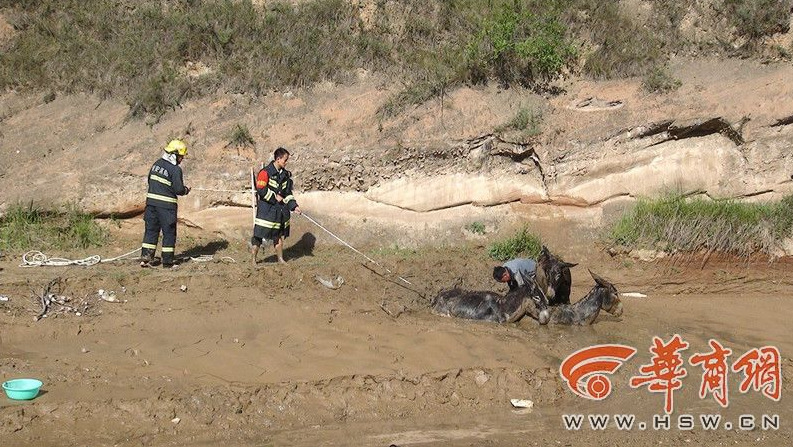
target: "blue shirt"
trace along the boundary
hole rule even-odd
[[[511,279],[508,283],[511,290],[520,286],[524,285],[523,276],[530,277],[534,277],[536,270],[536,263],[533,259],[517,258],[504,263],[503,266],[509,270]]]

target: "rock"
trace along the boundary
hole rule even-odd
[[[480,387],[484,385],[489,379],[489,376],[483,371],[479,370],[477,372],[474,380]]]
[[[665,258],[667,255],[665,252],[646,249],[635,249],[630,252],[629,256],[636,258],[642,261],[649,262],[659,259]]]

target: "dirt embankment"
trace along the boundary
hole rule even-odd
[[[187,181],[198,190],[180,205],[185,217],[214,208],[232,207],[223,217],[232,220],[249,205],[250,170],[266,162],[275,146],[287,146],[294,154],[290,164],[298,191],[316,213],[353,219],[362,208],[383,222],[423,222],[422,214],[455,208],[474,214],[476,208],[519,202],[595,208],[670,189],[707,194],[714,197],[747,197],[772,200],[790,192],[793,161],[786,148],[793,142],[790,78],[793,72],[789,64],[760,65],[751,61],[673,60],[673,75],[683,82],[679,89],[666,95],[643,94],[638,81],[600,82],[573,80],[562,83],[564,94],[545,98],[520,89],[464,88],[450,93],[441,101],[431,101],[389,121],[378,122],[374,113],[392,91],[381,80],[365,76],[354,86],[321,85],[309,90],[270,95],[254,102],[235,96],[214,97],[185,105],[153,127],[127,119],[124,105],[82,96],[63,96],[46,103],[40,98],[6,92],[2,100],[0,175],[7,186],[2,193],[3,207],[16,202],[60,203],[75,200],[87,209],[107,215],[132,215],[142,209],[145,172],[166,140],[174,136],[186,137],[191,146],[190,158],[184,165]],[[526,140],[515,132],[491,136],[493,129],[509,121],[523,107],[542,114],[541,135]],[[237,123],[249,127],[256,147],[240,148],[229,146],[228,134]],[[220,230],[213,222],[206,221],[205,229]],[[49,131],[41,133],[42,122]]]

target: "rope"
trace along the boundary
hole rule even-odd
[[[54,257],[50,257],[40,251],[28,251],[23,256],[21,267],[56,266],[69,266],[73,265],[82,266],[91,266],[100,263],[110,262],[122,259],[131,255],[139,252],[141,248],[137,248],[129,252],[113,258],[103,259],[98,255],[93,255],[86,258],[73,260],[65,258]],[[198,262],[209,262],[214,259],[213,255],[198,255],[200,256],[190,257],[191,261]],[[225,256],[219,259],[224,263],[235,263],[237,262],[233,257]]]
[[[210,262],[214,260],[214,255],[198,255],[200,256],[190,257],[190,260],[194,262]],[[237,261],[233,258],[229,256],[224,256],[220,258],[220,262],[227,263],[236,263]]]
[[[251,191],[249,190],[233,190],[219,189],[201,188],[195,187],[197,188],[191,188],[191,191],[199,191],[220,192],[241,193],[248,193]]]
[[[83,259],[72,260],[64,258],[50,257],[39,251],[29,251],[23,255],[22,264],[18,265],[22,267],[49,266],[67,266],[71,265],[90,266],[98,263],[102,260],[97,254]]]
[[[104,259],[100,261],[102,262],[110,262],[124,258],[141,250],[141,248],[137,248],[133,250],[120,256],[108,259]]]
[[[113,258],[103,259],[98,255],[94,255],[81,259],[71,260],[66,258],[50,257],[40,251],[35,250],[26,252],[23,256],[21,267],[52,266],[68,266],[72,265],[85,266],[91,266],[99,263],[110,262],[121,259],[140,251],[140,247],[122,255]]]
[[[348,243],[340,238],[303,212],[300,213],[300,214],[321,229],[358,254],[362,256],[370,262],[382,268],[390,274],[394,275],[390,270],[372,259],[352,246]],[[395,275],[400,280],[410,285],[413,284],[400,276]]]

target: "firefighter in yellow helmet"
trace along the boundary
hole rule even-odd
[[[163,236],[162,245],[162,264],[164,268],[171,268],[175,266],[174,258],[176,237],[177,209],[177,196],[186,195],[190,192],[190,188],[184,185],[182,169],[180,165],[189,150],[183,140],[175,139],[170,141],[164,149],[160,158],[152,165],[148,177],[148,189],[144,217],[145,229],[141,252],[141,267],[148,267],[154,263],[154,256],[161,231]]]

